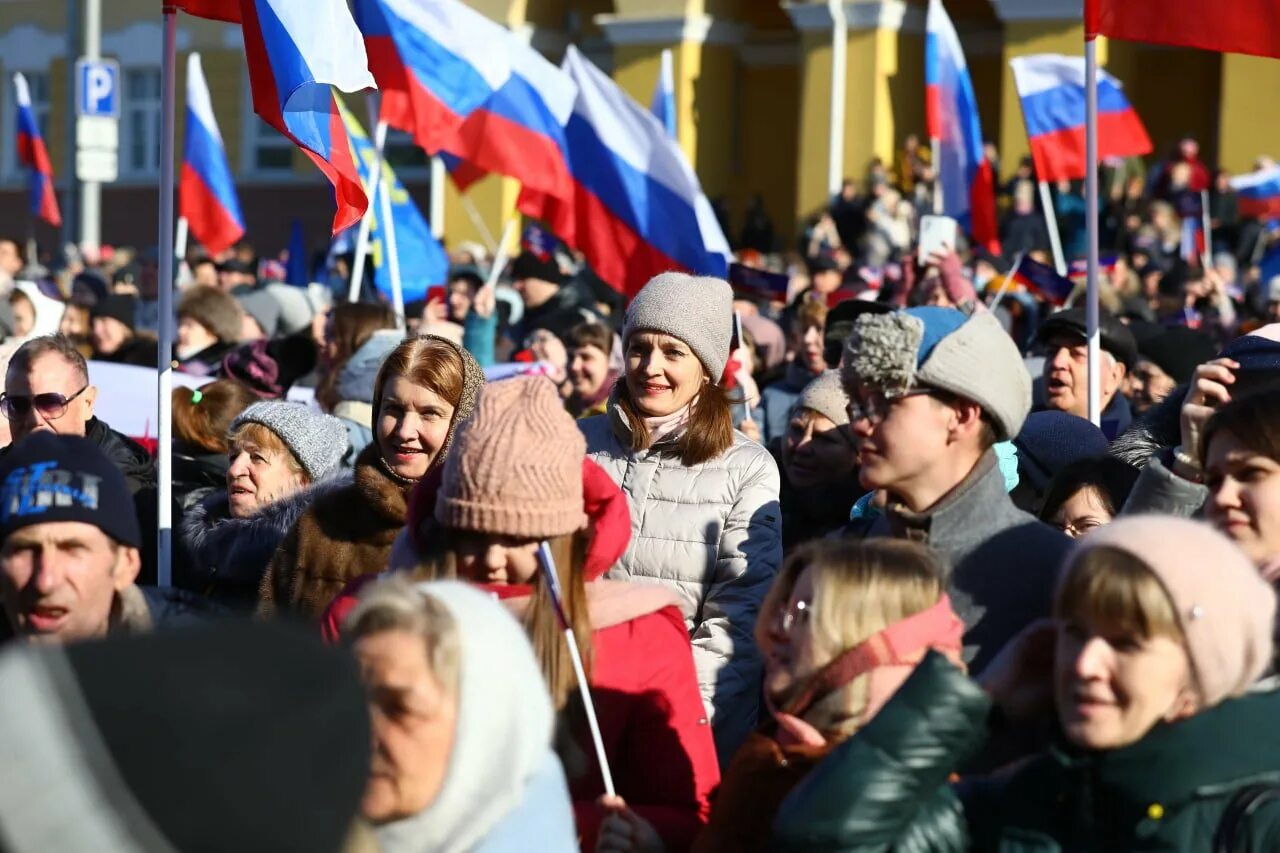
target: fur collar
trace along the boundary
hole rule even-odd
[[[273,502],[248,518],[234,518],[229,515],[226,490],[218,490],[189,509],[184,519],[182,531],[186,542],[201,568],[217,568],[222,573],[241,567],[259,572],[266,566],[273,552],[298,519],[318,496],[334,491],[351,483],[350,472],[340,472],[325,478],[283,499]]]
[[[378,514],[402,526],[407,515],[408,495],[417,482],[394,477],[385,466],[375,441],[365,448],[357,458],[354,470],[354,485],[361,498]]]
[[[1125,432],[1114,440],[1109,450],[1110,455],[1137,468],[1144,468],[1151,458],[1166,448],[1176,446],[1180,440],[1180,412],[1187,388],[1185,384],[1179,386],[1164,399],[1131,425]],[[1187,452],[1196,453],[1196,448],[1186,448]]]

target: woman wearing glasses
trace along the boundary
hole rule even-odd
[[[728,360],[732,326],[732,293],[726,281],[667,272],[652,279],[631,302],[623,332],[625,375],[610,398],[607,414],[579,421],[590,455],[631,498],[632,541],[610,577],[663,584],[676,593],[691,637],[703,700],[712,721],[718,754],[723,765],[755,726],[761,666],[752,633],[756,611],[781,562],[779,476],[775,462],[762,446],[733,429],[729,395],[719,384]]]

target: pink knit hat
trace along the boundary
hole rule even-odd
[[[1081,555],[1095,548],[1109,546],[1139,558],[1159,579],[1169,595],[1186,638],[1190,656],[1207,708],[1242,693],[1264,673],[1273,656],[1273,627],[1277,608],[1275,591],[1261,578],[1257,569],[1233,542],[1204,523],[1166,516],[1148,515],[1122,518],[1085,537],[1066,562],[1072,567]]]
[[[482,533],[527,538],[549,538],[571,533],[586,526],[582,481],[585,440],[549,380],[544,377],[519,377],[486,385],[480,393],[474,414],[460,428],[444,467],[443,481],[435,506],[435,519],[445,526]]]

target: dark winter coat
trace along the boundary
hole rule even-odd
[[[158,344],[157,339],[149,335],[141,334],[129,338],[114,352],[109,354],[95,353],[93,357],[97,361],[155,368],[158,362]]]
[[[521,320],[511,331],[511,336],[519,349],[529,346],[529,339],[538,329],[545,329],[564,341],[568,340],[568,333],[576,326],[585,322],[603,322],[587,295],[574,284],[565,284],[547,302],[534,308],[526,308]]]
[[[350,581],[359,575],[385,571],[394,539],[405,524],[408,492],[414,484],[394,480],[382,464],[376,443],[366,448],[357,458],[352,482],[316,497],[282,541],[260,585],[258,612],[262,615],[289,614],[315,620]]]
[[[226,478],[230,462],[227,452],[211,452],[175,441],[172,451],[172,494],[175,504],[184,512],[213,492],[226,487]]]
[[[847,528],[852,507],[866,492],[859,484],[856,471],[852,472],[844,482],[801,489],[792,484],[782,460],[781,442],[772,442],[768,448],[778,464],[781,480],[779,505],[781,509],[783,550],[786,554],[797,545],[838,532],[848,536]]]
[[[183,359],[178,359],[175,354],[173,364],[177,370],[196,376],[213,376],[217,374],[221,367],[224,357],[238,346],[238,344],[219,341]]]
[[[1049,616],[1058,571],[1072,540],[1013,505],[994,452],[988,451],[966,478],[927,512],[915,513],[891,499],[882,516],[874,522],[868,536],[887,536],[919,542],[939,551],[950,563],[948,590],[956,612],[966,624],[964,656],[972,672],[979,673],[1002,647],[1033,620]]]
[[[301,515],[317,497],[350,484],[350,475],[326,479],[269,504],[248,518],[234,518],[229,515],[227,492],[223,489],[208,495],[187,511],[181,530],[183,542],[190,556],[188,588],[193,588],[234,610],[251,612],[255,609],[263,576],[277,548]]]
[[[840,746],[785,800],[774,823],[774,849],[782,851],[963,851],[968,850],[1120,853],[1124,851],[1211,851],[1228,809],[1252,785],[1280,786],[1280,744],[1272,735],[1280,704],[1280,692],[1257,693],[1230,700],[1174,724],[1159,724],[1135,744],[1107,752],[1083,753],[1061,746],[994,777],[948,786],[947,778],[985,739],[990,702],[981,689],[938,655],[931,653],[875,718],[855,736]],[[1235,823],[1237,853],[1280,850],[1280,801],[1271,800]]]
[[[86,438],[97,446],[122,473],[133,499],[143,537],[141,552],[141,569],[137,580],[137,584],[152,586],[157,583],[157,540],[154,532],[158,529],[157,477],[154,459],[146,449],[128,437],[111,429],[106,423],[94,417],[86,425]]]

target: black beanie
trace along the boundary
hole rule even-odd
[[[1172,327],[1139,343],[1138,348],[1141,355],[1158,366],[1178,384],[1189,382],[1197,366],[1214,358],[1216,354],[1216,347],[1213,341],[1207,334],[1185,327]]]
[[[542,257],[527,249],[515,259],[511,266],[511,273],[513,280],[532,278],[547,281],[557,285],[562,285],[564,278],[553,254],[548,254]]]
[[[92,442],[82,437],[59,435],[40,429],[9,449],[0,462],[0,539],[23,527],[49,522],[71,521],[92,524],[121,544],[137,548],[141,547],[142,538],[133,501],[123,475],[113,462]]]
[[[264,850],[285,853],[338,853],[357,814],[370,762],[370,719],[357,668],[350,654],[293,625],[227,622],[155,634],[118,637],[59,648],[16,647],[0,659],[7,700],[0,707],[0,750],[14,779],[32,787],[25,797],[0,796],[0,822],[16,853],[50,849],[95,849],[96,840],[83,837],[107,821],[114,822],[125,842],[110,849],[202,851]],[[56,784],[57,802],[43,803],[37,792]]]
[[[136,310],[137,298],[131,295],[119,294],[108,294],[97,302],[91,310],[91,316],[96,317],[110,317],[118,320],[132,331],[136,329]]]

